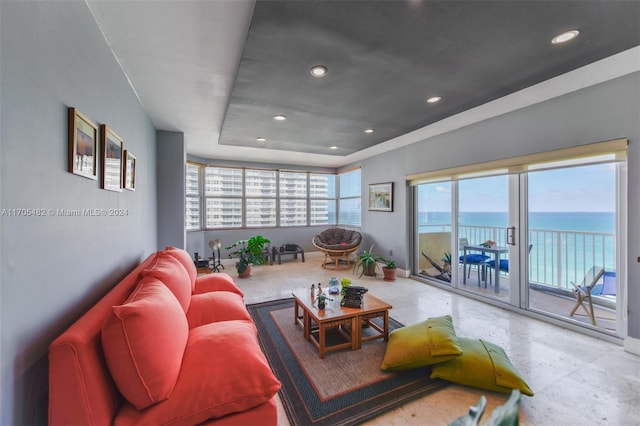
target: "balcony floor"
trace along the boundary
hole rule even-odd
[[[591,324],[590,318],[587,312],[580,307],[572,317],[568,316],[576,302],[576,298],[563,295],[534,288],[530,288],[529,297],[529,306],[531,310],[543,312],[573,320],[587,324]],[[477,273],[472,269],[471,273],[466,285],[461,285],[460,288],[475,294],[507,302],[509,297],[509,292],[510,280],[508,275],[501,275],[500,280],[500,289],[499,293],[495,293],[495,286],[487,284],[485,289],[483,280],[478,286]],[[616,314],[614,310],[594,303],[594,314],[596,318],[596,326],[612,332],[616,330]]]

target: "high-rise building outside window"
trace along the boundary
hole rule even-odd
[[[340,224],[354,226],[360,226],[360,170],[353,170],[340,175],[302,171],[290,171],[270,169],[249,169],[237,167],[209,166],[193,163],[187,163],[186,196],[186,229],[190,231],[204,229],[227,229],[273,227],[315,226]]]

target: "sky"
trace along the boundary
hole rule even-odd
[[[533,171],[528,173],[529,205],[529,212],[615,212],[616,181],[615,164],[608,163],[550,170]],[[493,176],[459,181],[459,211],[464,212],[506,212],[508,208],[508,176]],[[419,186],[419,211],[451,211],[451,182],[433,183]]]

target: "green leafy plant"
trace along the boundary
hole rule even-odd
[[[449,264],[451,264],[451,259],[452,261],[451,255],[452,254],[448,252],[444,252],[444,256],[441,259],[444,263]]]
[[[385,267],[389,269],[396,269],[396,262],[393,260],[386,260]]]
[[[327,300],[329,301],[333,301],[333,300],[323,293],[319,293],[317,297],[318,308],[321,309],[325,306]]]
[[[240,274],[246,271],[250,264],[261,264],[265,262],[264,253],[265,245],[270,243],[270,240],[260,235],[245,240],[240,240],[225,248],[227,251],[236,249],[229,254],[229,257],[237,257],[236,268],[238,273]]]
[[[369,250],[365,250],[361,253],[357,255],[353,271],[356,275],[361,268],[359,277],[362,277],[362,275],[372,276],[376,277],[376,269],[378,266],[378,262],[388,262],[385,258],[379,255],[373,253],[373,248],[375,244],[373,244]]]

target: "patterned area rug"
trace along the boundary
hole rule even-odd
[[[354,351],[348,349],[327,353],[324,359],[320,359],[317,348],[303,338],[302,328],[294,323],[293,298],[250,305],[247,307],[256,324],[261,345],[274,372],[282,383],[280,396],[291,425],[350,425],[357,424],[409,401],[434,392],[447,386],[447,382],[429,379],[430,370],[425,368],[399,373],[385,373],[379,369],[387,344],[381,339],[364,343],[362,349]],[[390,329],[402,327],[397,321],[390,319]]]

